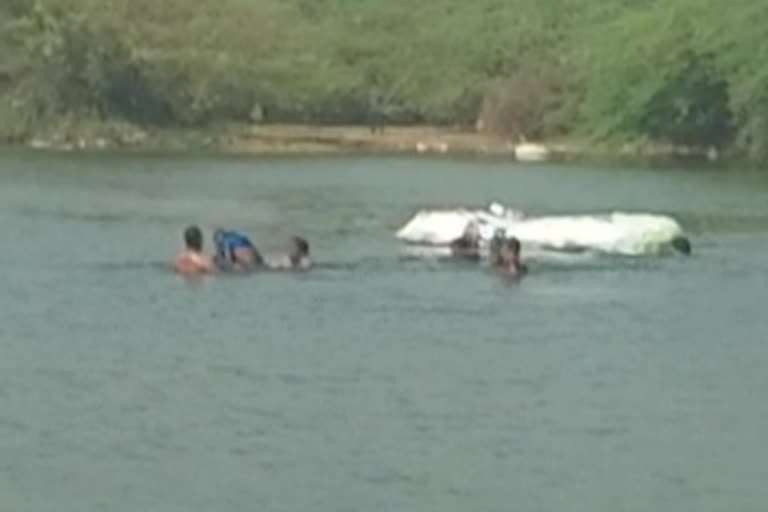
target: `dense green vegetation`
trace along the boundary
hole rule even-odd
[[[713,146],[768,160],[768,67],[761,58],[768,55],[768,4],[759,0],[731,0],[730,4],[711,0],[476,0],[472,2],[441,0],[419,3],[394,0],[5,0],[0,5],[0,136],[8,140],[25,140],[45,127],[66,125],[85,119],[167,126],[201,126],[220,121],[335,123],[365,123],[385,119],[391,123],[429,123],[474,126],[479,118],[484,129],[533,138],[566,136],[614,141],[643,140],[690,146]]]

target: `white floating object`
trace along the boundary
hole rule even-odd
[[[615,254],[637,255],[657,252],[664,247],[672,245],[676,238],[685,237],[683,230],[676,220],[668,216],[646,213],[613,212],[605,214],[523,217],[522,213],[493,202],[487,210],[450,209],[438,210],[420,210],[396,234],[397,238],[407,243],[434,246],[447,245],[463,235],[471,224],[475,225],[482,242],[486,245],[491,240],[495,231],[502,228],[508,236],[518,237],[522,244],[556,250],[589,250]]]
[[[514,151],[516,159],[522,161],[542,161],[548,158],[550,154],[549,149],[542,145],[531,143],[522,143],[515,146]]]

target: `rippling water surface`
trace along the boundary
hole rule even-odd
[[[768,173],[526,166],[505,162],[378,158],[242,159],[34,155],[21,153],[0,156],[0,263],[0,505],[11,512],[152,511],[584,511],[762,511],[767,504],[765,435],[768,430],[768,321]],[[568,258],[534,262],[529,277],[511,286],[482,268],[402,259],[392,234],[418,207],[485,204],[496,199],[533,214],[621,210],[670,213],[691,230],[695,252],[691,258]],[[309,274],[218,278],[188,284],[167,271],[182,229],[189,222],[242,228],[266,249],[277,247],[293,232],[305,233],[321,266]]]

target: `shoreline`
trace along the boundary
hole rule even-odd
[[[186,152],[203,151],[216,154],[245,156],[335,154],[385,154],[501,157],[523,162],[635,160],[663,160],[670,161],[691,160],[703,163],[719,160],[719,156],[711,150],[686,148],[656,143],[626,143],[622,144],[594,143],[569,139],[546,141],[517,142],[508,137],[480,132],[466,128],[423,125],[405,126],[382,126],[374,130],[369,126],[357,125],[265,124],[223,124],[202,128],[145,128],[118,122],[87,122],[80,126],[71,124],[58,131],[54,125],[45,133],[20,141],[7,142],[5,147],[38,150],[81,152],[109,151],[142,152]]]

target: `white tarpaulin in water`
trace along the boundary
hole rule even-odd
[[[550,216],[526,218],[521,214],[495,204],[488,210],[421,210],[396,233],[397,238],[407,243],[434,246],[446,245],[460,237],[471,223],[475,224],[483,241],[488,243],[497,229],[503,229],[507,236],[515,236],[524,245],[528,244],[555,250],[590,250],[618,254],[635,255],[655,252],[672,243],[673,239],[684,235],[682,228],[675,220],[667,216],[643,213],[629,213],[617,212],[601,215],[576,215]]]
[[[511,226],[523,219],[522,213],[506,208],[494,202],[488,210],[472,210],[460,208],[453,210],[423,210],[419,212],[404,226],[395,235],[401,240],[409,243],[425,245],[447,245],[463,235],[470,224],[474,223],[479,232],[481,239],[487,241],[491,239],[496,228]]]

